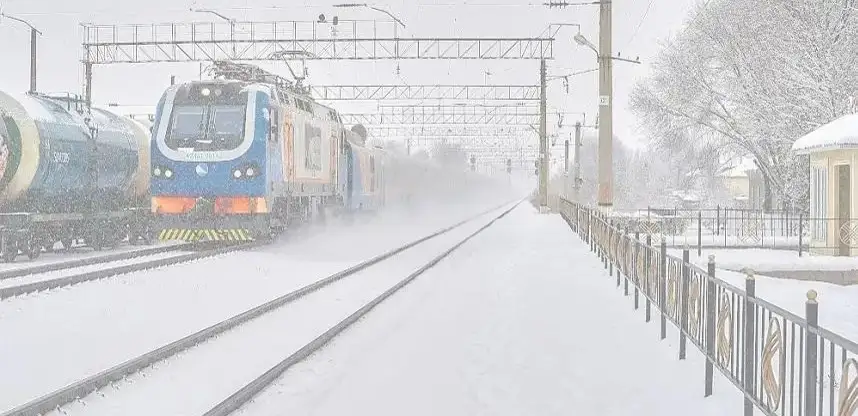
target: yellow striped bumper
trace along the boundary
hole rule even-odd
[[[178,240],[191,242],[192,241],[253,241],[251,232],[246,229],[164,229],[160,231],[158,238],[161,241],[165,241]]]

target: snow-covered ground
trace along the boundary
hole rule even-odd
[[[741,394],[718,375],[713,398],[703,399],[703,367],[701,355],[690,346],[688,361],[678,361],[673,334],[668,342],[658,342],[657,325],[645,325],[642,313],[635,313],[630,300],[617,291],[598,260],[557,215],[538,215],[530,205],[523,205],[381,305],[314,356],[295,366],[239,413],[246,415],[357,415],[720,415],[741,413]]]
[[[62,409],[63,414],[108,415],[194,415],[202,414],[290,354],[294,352],[441,253],[488,222],[498,212],[494,212],[437,238],[408,250],[394,258],[338,282],[187,351],[178,356],[147,369],[141,374],[131,376],[117,386],[102,390]],[[184,392],[193,394],[174,394]]]
[[[292,235],[275,244],[253,251],[228,254],[160,269],[124,275],[52,291],[11,298],[0,302],[0,385],[0,409],[7,409],[168,343],[316,280],[508,200],[507,195],[475,202],[449,203],[392,212],[379,218],[361,220],[350,226],[337,225],[321,226]]]
[[[702,256],[698,259],[696,248],[691,246],[691,259],[698,263],[705,263],[711,253],[716,256],[719,267],[734,270],[740,270],[747,267],[757,270],[779,271],[798,270],[822,270],[831,271],[858,270],[858,257],[828,256],[812,255],[806,252],[800,257],[797,250],[783,250],[750,248],[746,249],[702,249]],[[679,253],[681,256],[681,250],[673,250],[672,254]]]

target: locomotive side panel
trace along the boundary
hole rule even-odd
[[[293,140],[293,157],[294,175],[291,179],[300,182],[310,182],[328,185],[332,183],[332,154],[334,147],[331,139],[332,135],[332,127],[331,123],[302,111],[298,111],[295,116],[295,122]]]

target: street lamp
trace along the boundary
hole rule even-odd
[[[598,57],[599,53],[599,52],[595,45],[580,33],[579,33],[574,36],[574,40],[580,45],[585,46],[589,48],[594,51],[597,55]]]
[[[368,4],[358,3],[348,3],[344,4],[336,4],[332,7],[343,8],[355,8],[362,7],[367,8],[381,12],[388,15],[390,17],[404,28],[406,27],[404,23],[398,18],[389,12],[385,10]]]
[[[220,18],[233,24],[237,21],[236,20],[223,15],[216,11],[207,9],[197,9],[191,8],[190,11],[194,12],[203,13],[207,13],[212,14]]]
[[[37,34],[42,36],[42,33],[31,24],[25,20],[0,12],[0,18],[4,17],[27,25],[30,29],[31,34],[30,39],[31,58],[30,63],[30,87],[29,91],[32,93],[36,93],[36,73],[37,39]]]
[[[198,9],[190,8],[191,12],[203,13],[207,13],[212,14],[230,23],[230,42],[232,46],[232,54],[231,58],[234,59],[236,58],[235,31],[236,20],[228,17],[214,10],[206,9]]]

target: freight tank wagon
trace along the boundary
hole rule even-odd
[[[35,94],[12,95],[0,92],[0,235],[0,251],[4,260],[11,261],[21,253],[36,258],[44,247],[50,251],[57,241],[69,248],[73,240],[83,240],[96,249],[116,244],[130,234],[132,242],[151,241],[148,217],[149,130],[137,121],[100,109],[87,109],[85,103],[73,96],[58,97]]]

